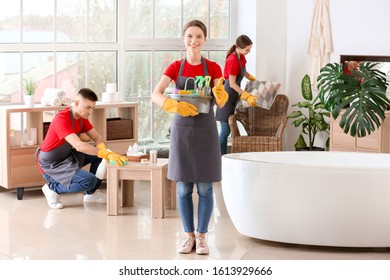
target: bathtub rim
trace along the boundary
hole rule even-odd
[[[365,248],[390,247],[390,226],[388,222],[390,217],[390,209],[387,199],[390,194],[387,185],[373,186],[365,180],[358,179],[360,175],[371,178],[377,174],[380,182],[389,182],[390,172],[389,168],[384,169],[366,170],[365,174],[361,174],[362,170],[355,167],[342,170],[338,167],[333,168],[314,167],[307,165],[303,171],[301,165],[291,165],[283,164],[282,169],[288,169],[287,173],[291,174],[298,170],[302,173],[321,173],[321,183],[313,185],[300,184],[298,178],[294,188],[291,188],[291,182],[285,182],[283,177],[264,176],[261,180],[269,178],[277,178],[277,186],[265,183],[255,188],[247,180],[252,180],[252,176],[234,176],[234,172],[226,172],[227,167],[232,168],[236,171],[259,176],[256,171],[249,168],[264,168],[268,173],[282,165],[266,162],[260,162],[253,160],[242,160],[237,154],[224,157],[222,184],[222,190],[228,214],[239,233],[249,237],[267,241],[314,246],[357,247]],[[328,185],[326,175],[326,173],[338,173],[339,178],[338,182],[344,182],[339,176],[353,176],[355,180],[359,180],[358,184],[349,183],[346,188],[342,185]],[[250,202],[253,197],[261,197],[261,205]],[[246,189],[249,185],[251,193],[250,198],[241,194]],[[367,197],[376,202],[375,207],[370,207]],[[272,201],[277,196],[279,203],[264,203],[264,201]],[[260,221],[257,225],[253,226],[254,219]],[[284,215],[288,211],[292,216]],[[379,195],[377,190],[384,190]],[[316,233],[312,228],[320,230]],[[283,196],[278,195],[282,190]],[[241,178],[244,183],[240,184]],[[332,208],[327,207],[332,204]],[[369,211],[364,210],[368,207]]]
[[[371,171],[386,172],[390,172],[390,154],[384,153],[355,152],[331,151],[277,151],[275,152],[252,152],[232,153],[223,155],[222,158],[225,158],[229,160],[233,160],[251,162],[261,164],[273,165],[280,166],[303,167],[310,169],[319,169],[340,170],[341,168],[347,171]],[[388,166],[374,166],[370,165],[362,166],[342,166],[338,165],[318,164],[311,165],[304,162],[295,162],[297,163],[271,161],[267,160],[245,158],[244,156],[250,154],[265,154],[263,155],[282,154],[290,155],[305,154],[310,153],[310,156],[326,154],[353,156],[363,156],[365,155],[371,157],[388,157],[389,161]]]

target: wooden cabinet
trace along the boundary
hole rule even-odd
[[[382,125],[371,134],[361,138],[355,137],[350,136],[349,134],[345,134],[342,129],[339,125],[340,117],[335,120],[331,117],[330,126],[330,151],[340,151],[363,152],[390,153],[390,111],[386,111],[386,117]]]
[[[64,107],[45,106],[36,104],[35,107],[27,107],[22,105],[14,106],[0,106],[0,186],[9,189],[17,189],[18,199],[22,199],[24,187],[36,187],[45,184],[34,156],[37,148],[42,142],[44,138],[45,128],[45,124],[50,123],[56,113],[66,108]],[[90,116],[90,120],[94,127],[103,137],[106,141],[108,148],[118,153],[125,154],[129,145],[131,145],[137,142],[138,120],[138,104],[133,102],[107,103],[96,102],[96,107]],[[107,119],[116,118],[131,120],[131,138],[111,139],[107,134]]]

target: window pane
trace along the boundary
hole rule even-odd
[[[153,83],[153,87],[155,87],[161,78],[162,75],[165,70],[169,65],[170,64],[176,60],[178,60],[181,58],[180,53],[179,51],[156,51],[154,52],[153,63],[154,67],[153,72],[153,76],[154,78]]]
[[[153,139],[158,142],[163,141],[167,141],[167,136],[172,120],[173,115],[166,112],[159,106],[153,104],[153,120],[154,124],[153,129]],[[154,80],[153,84],[156,86],[160,79],[167,66],[176,60],[180,59],[181,55],[179,51],[155,51],[153,61],[154,68],[153,72]],[[173,81],[169,87],[175,87]]]
[[[23,42],[32,43],[54,42],[54,1],[50,0],[36,0],[34,1],[23,1]]]
[[[90,42],[116,42],[117,34],[116,17],[117,9],[116,4],[116,0],[90,0],[89,13],[89,38]]]
[[[56,21],[57,33],[57,42],[86,42],[86,38],[87,4],[87,0],[75,0],[71,1],[65,0],[57,0],[57,17]]]
[[[52,88],[54,85],[54,81],[53,77],[54,71],[54,52],[36,52],[32,53],[26,52],[23,55],[23,79],[29,78],[39,83],[35,92],[35,99],[38,103],[40,101],[43,95],[44,89],[48,88]]]
[[[220,0],[218,1],[210,1],[210,25],[209,30],[210,28],[209,34],[210,32],[209,38],[216,39],[230,39],[230,22],[229,18],[230,14],[229,12],[230,8],[230,0]]]
[[[155,0],[156,6],[155,10],[157,11],[155,14],[155,38],[181,38],[181,0]]]
[[[223,71],[226,58],[226,51],[210,51],[209,54],[209,59],[218,63],[222,70]]]
[[[208,12],[208,0],[183,0],[183,16],[184,24],[187,22],[195,19],[200,20],[207,26],[208,26],[207,18]],[[206,36],[209,37],[209,34]]]
[[[153,125],[154,127],[153,132],[153,136],[152,136],[156,143],[157,142],[164,142],[168,140],[167,136],[169,133],[169,129],[172,123],[173,118],[173,114],[168,113],[165,111],[159,106],[157,106],[153,104]]]
[[[20,53],[0,53],[0,104],[5,103],[12,103],[21,102],[20,85]]]
[[[79,89],[86,86],[86,52],[57,52],[57,69],[56,73],[57,83],[57,88],[63,89],[67,96],[73,98],[77,93]]]
[[[126,14],[127,19],[128,25],[127,24],[129,34],[128,35],[129,38],[152,38],[152,30],[153,0],[129,0],[129,9],[127,15]]]
[[[0,12],[0,42],[4,47],[0,55],[0,104],[19,103],[23,101],[22,88],[22,78],[29,77],[39,81],[36,102],[40,101],[43,91],[47,87],[62,88],[71,99],[81,87],[89,87],[96,92],[101,100],[101,94],[106,90],[106,84],[124,80],[124,85],[117,85],[123,90],[127,100],[139,102],[139,140],[154,138],[157,142],[166,142],[173,115],[165,112],[161,107],[154,104],[150,101],[151,92],[160,79],[163,72],[170,63],[183,57],[185,53],[181,38],[183,22],[198,19],[205,23],[208,28],[208,38],[215,39],[210,41],[212,49],[228,49],[230,45],[224,46],[230,37],[231,14],[230,9],[230,2],[239,3],[234,0],[117,0],[22,0],[10,1],[0,0],[4,4]],[[226,51],[214,51],[204,50],[201,54],[220,64],[221,68],[224,64]],[[23,43],[42,43],[31,45],[21,45],[21,52],[15,52],[3,43],[19,43],[21,37]],[[114,44],[118,40],[117,26],[125,24],[125,41]],[[125,77],[118,79],[118,57],[123,57],[123,68],[120,72]],[[118,11],[118,2],[124,5],[123,11]],[[137,44],[141,44],[142,48],[131,48]],[[132,38],[142,38],[136,41]],[[166,38],[175,40],[160,40]],[[169,87],[174,87],[173,81]],[[87,42],[95,44],[82,44]]]
[[[152,139],[151,117],[151,103],[149,98],[145,99],[142,99],[138,100],[138,131],[138,141],[146,140],[148,139]]]
[[[88,68],[89,70],[89,75],[88,79],[89,83],[88,87],[96,92],[96,93],[101,101],[101,94],[106,88],[106,83],[116,83],[117,81],[116,77],[117,77],[116,69],[117,61],[117,57],[116,52],[91,52],[88,54],[89,62]]]
[[[125,57],[124,68],[124,82],[125,80],[124,88],[126,97],[151,97],[151,52],[133,51],[131,52],[126,52]]]
[[[6,4],[2,3],[0,11],[0,43],[14,43],[19,42],[20,33],[19,29],[20,13],[20,1],[7,1]],[[2,0],[3,3],[6,0]]]

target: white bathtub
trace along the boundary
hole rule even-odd
[[[224,155],[222,159],[222,190],[227,210],[236,228],[241,234],[259,239],[298,244],[352,247],[390,247],[390,154],[334,152],[263,152],[259,153],[240,153]]]

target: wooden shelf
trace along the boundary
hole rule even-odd
[[[335,120],[331,117],[330,124],[330,150],[333,151],[367,152],[382,153],[390,153],[390,111],[387,111],[385,120],[379,128],[369,135],[363,138],[353,137],[348,134],[345,134],[339,125],[340,120],[340,116]]]
[[[0,106],[0,131],[2,131],[0,138],[0,186],[9,189],[15,189],[29,187],[36,187],[45,184],[34,156],[37,147],[42,143],[44,136],[43,122],[50,122],[56,113],[66,108],[66,107],[45,106],[37,104],[33,107],[27,107],[23,105]],[[138,103],[132,102],[108,103],[97,102],[96,107],[90,116],[90,120],[96,130],[107,140],[107,127],[106,122],[107,118],[124,118],[132,120],[132,138],[128,139],[124,139],[110,140],[106,141],[107,147],[118,153],[125,154],[129,145],[133,145],[137,141],[138,121]],[[36,145],[27,145],[26,141],[30,132],[30,128],[37,128]],[[21,145],[22,140],[26,142]]]

